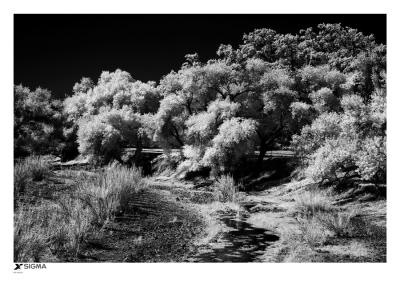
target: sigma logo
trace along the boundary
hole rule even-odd
[[[45,269],[47,268],[45,264],[35,263],[27,263],[23,264],[19,263],[15,263],[14,272],[21,272],[22,270],[35,269]]]

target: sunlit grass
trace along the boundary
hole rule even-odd
[[[30,181],[40,181],[50,174],[50,166],[48,162],[41,157],[37,156],[30,156],[26,158],[18,160],[14,166],[14,190],[15,194],[19,194],[25,192],[27,188]]]

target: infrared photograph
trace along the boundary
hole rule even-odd
[[[21,270],[35,263],[34,268],[42,268],[44,263],[250,263],[387,263],[387,240],[386,68],[387,14],[17,14],[13,16],[13,242],[13,267]]]

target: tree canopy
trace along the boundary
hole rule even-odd
[[[316,180],[334,180],[349,176],[357,176],[361,179],[379,181],[386,177],[386,46],[376,43],[373,35],[365,35],[355,29],[335,24],[321,24],[316,28],[301,30],[296,34],[280,34],[270,29],[257,29],[243,36],[243,42],[236,48],[230,45],[221,45],[216,52],[217,57],[202,63],[198,54],[188,54],[180,68],[167,74],[157,82],[143,82],[136,80],[126,71],[102,72],[96,84],[89,78],[83,78],[73,86],[73,94],[63,101],[64,135],[66,140],[74,142],[80,153],[104,162],[120,158],[124,147],[161,146],[167,154],[171,148],[181,149],[181,160],[180,169],[192,171],[210,167],[215,174],[234,172],[254,150],[259,150],[258,163],[262,162],[266,151],[277,148],[287,148],[295,150],[307,176]],[[49,92],[40,88],[33,92],[21,86],[15,86],[15,143],[19,150],[25,146],[36,147],[43,142],[38,139],[50,140],[50,135],[57,131],[53,126],[59,121],[61,102],[51,101]]]

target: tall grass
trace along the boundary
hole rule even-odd
[[[300,247],[306,247],[313,251],[318,247],[325,245],[335,238],[366,236],[368,230],[371,230],[370,225],[358,217],[358,210],[340,210],[332,205],[329,197],[325,194],[320,192],[313,191],[304,193],[295,197],[294,211],[297,216],[297,224],[295,229],[282,233],[282,237],[289,246],[288,258],[295,258]]]
[[[326,194],[319,192],[313,191],[305,192],[295,197],[294,211],[304,217],[311,217],[319,213],[330,212],[336,211],[335,210]]]
[[[139,169],[119,166],[105,168],[103,172],[96,176],[88,176],[82,181],[78,182],[76,191],[56,201],[46,201],[37,206],[31,207],[20,204],[14,214],[14,262],[36,262],[41,261],[48,256],[54,255],[52,251],[70,256],[77,257],[83,245],[92,234],[98,232],[108,221],[113,219],[117,214],[125,212],[129,207],[129,199],[132,194],[146,187]]]
[[[18,210],[14,215],[14,262],[38,262],[46,252],[49,237],[48,232],[49,232],[43,220],[43,216],[47,216],[47,211],[45,211],[44,207],[40,207],[37,209],[31,209],[26,207],[20,206]]]
[[[30,156],[26,158],[18,160],[14,166],[14,190],[15,194],[19,194],[24,192],[27,188],[30,181],[40,181],[50,174],[50,166],[48,162],[43,157],[37,156]]]
[[[215,181],[212,188],[216,199],[217,200],[221,202],[233,202],[237,201],[238,195],[238,187],[234,180],[232,176],[228,175],[222,175]]]
[[[65,253],[76,257],[79,252],[82,244],[86,239],[91,230],[92,214],[79,200],[67,196],[61,203],[46,202],[36,207],[20,206],[14,215],[14,261],[19,262],[37,262],[41,261],[46,257],[53,257],[52,250],[57,251],[57,253]]]
[[[89,178],[80,182],[78,185],[78,190],[79,196],[91,210],[95,218],[96,223],[101,226],[108,221],[113,219],[117,214],[122,214],[128,210],[130,196],[144,187],[144,183],[142,178],[142,174],[140,170],[134,167],[130,168],[122,166],[116,166],[114,167],[108,166],[100,176],[93,178]]]
[[[345,211],[328,214],[327,213],[319,214],[316,216],[320,223],[327,229],[333,232],[336,236],[341,237],[350,237],[365,229],[365,223],[357,220],[359,218],[357,217],[358,213],[357,210],[352,210],[350,211]]]

